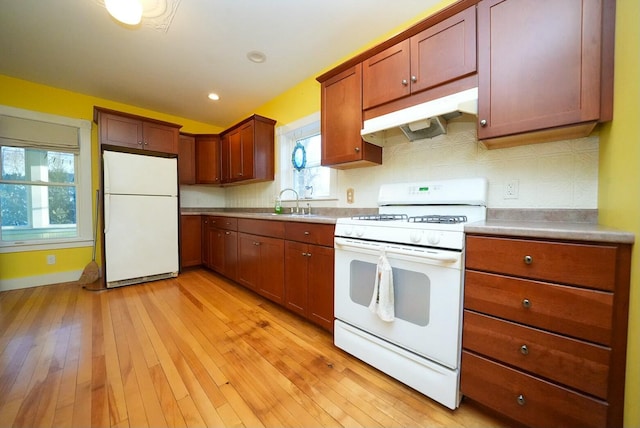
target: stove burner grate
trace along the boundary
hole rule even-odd
[[[463,223],[467,222],[467,217],[462,215],[427,215],[423,216],[409,217],[408,222],[421,223],[427,223],[454,224]]]
[[[354,216],[350,219],[357,220],[380,221],[406,221],[410,220],[406,214],[374,214],[372,215],[368,215]]]

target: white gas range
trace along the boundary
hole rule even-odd
[[[487,183],[485,179],[451,180],[381,185],[378,201],[379,215],[337,219],[335,231],[335,345],[454,410],[459,404],[459,374],[463,286],[464,224],[486,219]],[[391,294],[391,304],[385,299],[383,304],[394,313],[392,321],[368,308],[375,302],[377,308],[382,305],[382,290]],[[382,282],[381,266],[389,267],[391,280]]]

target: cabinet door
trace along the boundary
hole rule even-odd
[[[228,278],[235,280],[237,279],[238,253],[238,234],[236,231],[224,230],[224,275]]]
[[[258,242],[258,246],[260,253],[258,292],[276,303],[283,304],[284,298],[284,242],[282,239],[263,237],[259,237]]]
[[[233,131],[228,134],[228,148],[229,180],[230,182],[242,180],[243,176],[243,166],[242,155],[243,155],[241,134],[239,129]]]
[[[308,267],[308,316],[311,321],[329,331],[333,331],[334,313],[334,249],[329,247],[325,247],[314,245],[309,245],[307,253],[309,262]]]
[[[249,180],[254,178],[254,130],[255,126],[253,120],[241,126],[240,131],[240,161],[241,167],[239,180]]]
[[[202,216],[201,225],[201,242],[202,250],[201,259],[204,266],[211,268],[209,258],[210,251],[209,246],[209,226],[210,222],[208,216]]]
[[[202,232],[201,225],[201,215],[181,215],[181,237],[180,244],[181,266],[182,268],[200,265],[202,252],[201,239]]]
[[[178,160],[179,184],[191,185],[196,183],[196,160],[195,137],[181,134],[179,137]]]
[[[143,133],[144,149],[167,153],[173,153],[177,155],[178,151],[179,129],[151,122],[143,122]]]
[[[407,39],[379,53],[364,61],[362,65],[362,86],[363,104],[361,108],[366,109],[406,96],[410,95],[410,41]]]
[[[218,228],[210,227],[209,234],[209,259],[210,268],[221,274],[225,274],[225,247],[224,230]]]
[[[140,149],[143,148],[143,128],[142,121],[136,119],[105,113],[100,113],[100,140],[101,144],[121,146]]]
[[[243,285],[257,292],[261,273],[260,270],[260,258],[259,237],[244,233],[238,233],[238,282]]]
[[[443,84],[476,72],[476,7],[471,7],[423,31],[410,39],[411,47],[411,71],[410,82],[412,94]]]
[[[363,124],[362,119],[362,64],[359,64],[321,83],[322,105],[321,122],[322,154],[321,165],[339,168],[373,165],[382,163],[382,148],[366,143],[362,140],[360,132]]]
[[[483,0],[478,5],[479,126],[478,131],[479,140],[596,120],[599,116],[600,102],[601,12],[602,5],[601,1],[587,0],[560,1],[548,0]]]
[[[307,317],[307,308],[308,258],[308,245],[303,243],[291,241],[286,241],[285,246],[285,307],[303,316]]]
[[[220,143],[221,163],[220,161],[221,169],[221,183],[227,183],[231,181],[230,160],[231,156],[230,149],[231,151],[229,134],[225,134],[220,136]]]
[[[219,184],[221,180],[220,167],[220,140],[219,136],[199,136],[195,137],[196,157],[196,182],[199,184]]]

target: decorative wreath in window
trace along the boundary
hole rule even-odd
[[[304,146],[299,142],[297,142],[292,152],[292,164],[295,169],[299,171],[305,168],[306,164],[306,150]]]

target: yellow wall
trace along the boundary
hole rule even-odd
[[[93,109],[94,105],[183,125],[182,131],[193,133],[219,133],[221,128],[187,119],[152,111],[107,100],[29,82],[0,75],[0,104],[30,110],[91,121],[93,120]],[[49,251],[36,251],[0,254],[0,279],[9,279],[35,276],[80,270],[91,261],[92,248],[72,248]],[[98,170],[97,127],[93,123],[92,132],[93,185],[94,193],[98,186]],[[46,255],[56,255],[56,264],[50,266],[46,262]]]
[[[602,224],[633,232],[636,236],[636,243],[640,240],[640,68],[640,2],[636,0],[617,0],[616,25],[614,111],[614,120],[602,129],[600,136],[599,190],[599,219]],[[640,358],[640,271],[640,252],[636,245],[632,257],[632,270],[628,343],[625,406],[625,427],[640,427],[640,366],[638,362]]]

